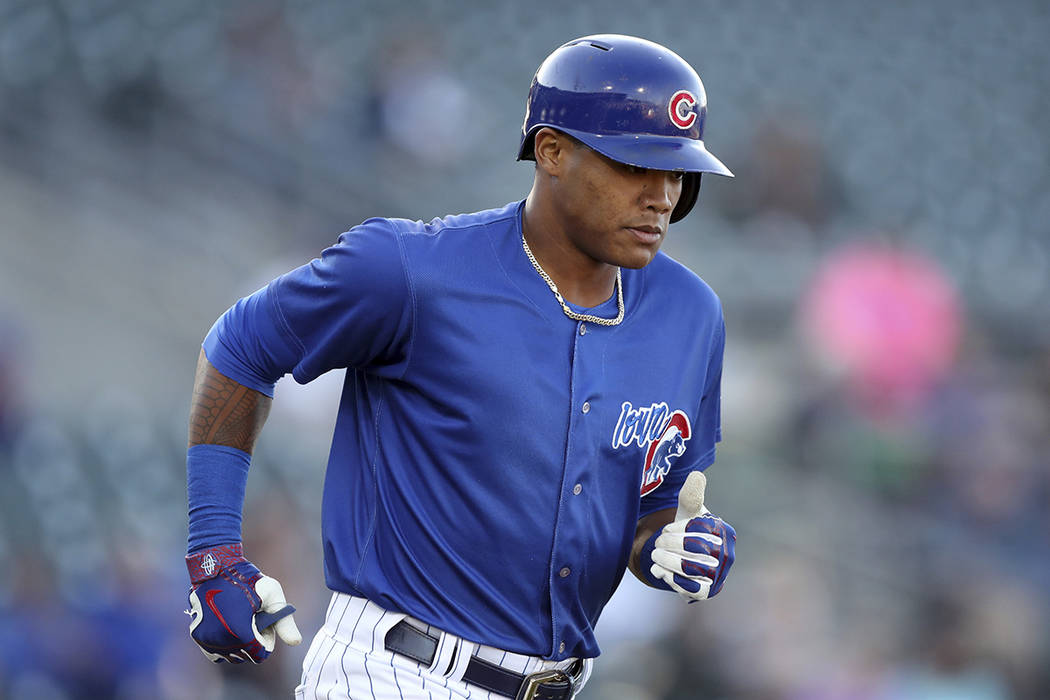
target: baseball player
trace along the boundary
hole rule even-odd
[[[707,99],[699,76],[682,58],[661,45],[629,36],[596,34],[558,47],[539,67],[529,91],[518,159],[535,161],[535,181],[526,199],[501,208],[422,222],[374,217],[355,227],[311,262],[278,278],[224,312],[203,342],[192,401],[188,458],[190,611],[192,637],[212,661],[263,661],[278,638],[295,645],[301,640],[281,585],[247,560],[240,544],[241,511],[252,448],[268,413],[275,382],[287,372],[303,384],[336,367],[347,370],[324,486],[322,525],[325,580],[333,593],[326,617],[307,654],[296,698],[462,698],[571,699],[586,682],[599,649],[594,626],[628,566],[641,581],[696,602],[719,593],[734,558],[735,531],[703,507],[704,470],[713,462],[720,434],[719,413],[724,327],[719,299],[697,275],[658,251],[670,225],[687,215],[697,198],[702,172],[732,176],[702,141]]]

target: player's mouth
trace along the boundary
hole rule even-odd
[[[638,241],[647,245],[651,245],[659,243],[662,237],[663,233],[660,227],[644,225],[638,226],[630,226],[626,227],[635,237]]]

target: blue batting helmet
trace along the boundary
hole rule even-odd
[[[686,61],[664,46],[642,39],[623,35],[605,34],[579,38],[562,45],[546,58],[536,72],[529,91],[518,160],[534,160],[533,144],[535,131],[548,126],[568,134],[615,161],[642,168],[686,173],[680,199],[670,217],[673,223],[685,217],[697,200],[702,172],[733,176],[730,170],[704,146],[703,131],[706,118],[706,93],[700,78]]]

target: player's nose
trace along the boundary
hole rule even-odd
[[[648,170],[643,184],[642,199],[646,208],[651,208],[661,214],[669,214],[677,203],[681,193],[682,183],[681,177],[672,172],[656,170]]]

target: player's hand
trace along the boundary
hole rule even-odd
[[[705,475],[699,471],[694,471],[688,477],[679,494],[679,503],[675,520],[664,527],[657,538],[651,555],[652,563],[650,574],[692,603],[712,597],[720,591],[735,557],[736,531],[721,519],[711,514],[704,505]]]
[[[273,653],[277,636],[289,646],[301,643],[301,636],[292,616],[294,608],[286,602],[282,587],[277,580],[262,574],[257,567],[243,557],[241,544],[219,546],[197,552],[186,558],[192,584],[189,594],[190,635],[205,655],[214,662],[242,663],[248,661],[259,664]]]

